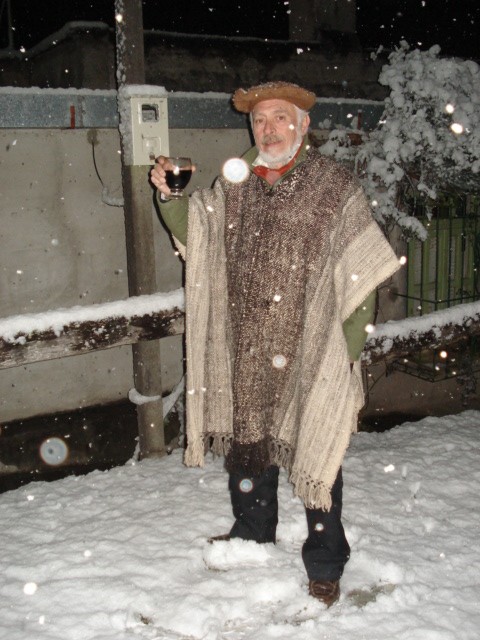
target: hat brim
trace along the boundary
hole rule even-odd
[[[314,93],[294,84],[288,83],[269,83],[252,87],[247,90],[241,88],[235,91],[233,95],[232,100],[235,109],[243,113],[250,113],[257,104],[265,100],[276,99],[281,99],[289,102],[306,111],[309,111],[315,103],[316,97]]]

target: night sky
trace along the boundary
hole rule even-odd
[[[480,0],[376,0],[357,0],[357,31],[362,45],[367,48],[375,48],[380,45],[392,49],[403,37],[412,45],[423,49],[436,44],[440,44],[443,54],[458,55],[468,58],[480,58],[478,43],[480,16]],[[244,36],[275,39],[288,39],[288,2],[281,0],[186,0],[179,2],[160,0],[143,0],[144,28],[176,32],[233,36]],[[14,30],[14,47],[27,49],[60,28],[68,21],[89,20],[102,21],[114,26],[114,0],[11,0]],[[0,47],[8,45],[5,9],[2,18]]]

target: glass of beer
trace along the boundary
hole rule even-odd
[[[166,182],[171,192],[170,197],[175,198],[181,197],[183,195],[183,191],[189,182],[192,174],[192,163],[190,158],[186,157],[168,157],[165,170],[166,176]]]

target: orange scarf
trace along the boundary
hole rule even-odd
[[[287,164],[277,169],[272,169],[268,167],[260,165],[253,167],[253,171],[256,175],[265,179],[269,184],[273,186],[281,176],[285,174],[294,165],[301,148],[301,144],[295,155]]]

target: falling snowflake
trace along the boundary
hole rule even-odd
[[[29,582],[24,585],[23,590],[24,594],[28,595],[32,595],[36,592],[38,587],[36,583],[34,582]]]
[[[273,357],[272,362],[274,367],[278,369],[284,368],[287,364],[287,360],[285,356],[281,354],[278,354]]]

